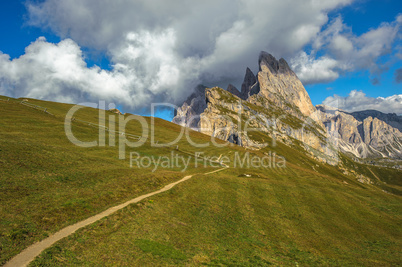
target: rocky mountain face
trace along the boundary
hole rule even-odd
[[[308,117],[313,114],[316,110],[312,104],[307,92],[301,82],[296,75],[290,68],[285,60],[282,58],[278,61],[271,55],[265,52],[261,52],[259,59],[259,71],[257,75],[257,79],[259,84],[260,90],[259,94],[267,99],[271,100],[275,105],[292,114],[300,118],[300,113],[304,116]]]
[[[218,87],[206,89],[205,96],[207,104],[207,108],[200,115],[198,130],[203,133],[252,149],[259,149],[265,147],[275,146],[277,141],[284,143],[288,145],[303,144],[304,148],[313,154],[318,158],[329,162],[334,161],[336,155],[336,151],[330,147],[323,128],[316,122],[305,117],[305,121],[288,113],[284,113],[282,109],[275,106],[273,102],[257,94],[253,98],[259,105],[246,101]],[[268,109],[264,107],[271,107]]]
[[[351,153],[357,157],[399,157],[401,150],[401,132],[377,118],[369,117],[361,120],[345,112],[320,106],[316,109],[312,104],[307,92],[298,77],[290,68],[284,59],[277,60],[271,55],[265,52],[261,52],[259,58],[259,71],[256,76],[248,67],[240,91],[234,86],[230,84],[226,90],[217,87],[209,88],[199,86],[177,111],[173,120],[174,123],[189,127],[211,136],[250,148],[255,149],[273,145],[277,141],[290,145],[300,145],[316,158],[331,163],[336,161],[339,149],[345,152]]]
[[[317,108],[331,138],[337,141],[339,147],[343,152],[352,154],[354,156],[359,158],[378,157],[402,158],[402,132],[376,117],[366,116],[368,114],[377,114],[377,112],[373,112],[371,111],[351,114],[344,111],[322,105],[318,105]]]
[[[326,158],[335,157],[336,151],[330,148],[326,135],[325,128],[316,115],[316,110],[301,82],[290,68],[284,59],[277,60],[270,54],[262,52],[259,58],[259,71],[256,75],[247,67],[242,87],[240,92],[234,85],[229,85],[227,91],[217,87],[207,89],[199,87],[185,102],[178,110],[172,122],[198,130],[203,133],[253,149],[259,149],[266,146],[274,145],[278,141],[291,145],[300,140],[309,152],[321,154]],[[267,134],[259,135],[259,131]]]

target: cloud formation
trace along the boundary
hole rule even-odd
[[[396,70],[394,74],[394,78],[396,83],[402,83],[402,68],[400,68]]]
[[[240,85],[247,66],[256,71],[258,54],[262,50],[268,51],[278,58],[290,59],[297,74],[306,83],[324,82],[336,79],[341,72],[364,67],[375,68],[377,57],[388,52],[401,18],[390,24],[384,24],[362,36],[357,37],[352,34],[339,18],[322,31],[322,27],[328,24],[328,13],[343,6],[351,4],[352,0],[309,1],[239,0],[209,0],[201,1],[179,0],[168,1],[162,0],[118,0],[114,1],[102,0],[46,0],[27,3],[30,25],[50,30],[65,40],[57,44],[52,44],[41,38],[31,44],[20,58],[11,60],[6,54],[0,54],[0,93],[16,96],[24,96],[72,102],[103,99],[119,102],[133,110],[140,110],[152,102],[163,101],[178,103],[187,97],[192,89],[200,82],[208,86],[233,84]],[[106,53],[112,67],[110,71],[96,67],[87,68],[82,47]],[[301,50],[308,44],[312,44],[315,50],[332,51],[318,59],[314,53],[307,54]],[[358,63],[351,63],[347,60],[358,52]],[[379,49],[379,53],[373,54],[374,49]]]
[[[70,39],[66,39],[57,44],[48,43],[42,36],[26,48],[24,55],[17,59],[11,60],[8,55],[0,53],[0,94],[29,97],[43,99],[50,99],[62,102],[71,102],[104,99],[127,101],[137,101],[130,93],[128,86],[134,83],[133,78],[117,68],[111,72],[103,70],[96,66],[89,68],[83,59],[81,48],[75,42]]]
[[[401,38],[399,33],[402,26],[402,13],[391,23],[382,23],[378,28],[369,30],[369,31],[359,36],[354,35],[351,28],[344,24],[341,17],[336,18],[325,30],[320,32],[312,43],[313,51],[309,54],[303,51],[291,60],[291,65],[302,81],[306,84],[334,81],[339,75],[347,71],[364,70],[369,70],[372,75],[377,76],[387,69],[387,63],[383,64],[378,62],[382,55],[392,54],[392,45]],[[375,77],[371,79],[373,84],[379,84],[379,78]],[[323,56],[317,57],[318,52],[326,52]]]
[[[338,95],[331,96],[325,99],[322,104],[329,106],[335,107],[350,112],[366,110],[376,110],[380,111],[384,113],[391,113],[402,114],[402,95],[396,95],[384,98],[380,97],[375,98],[366,96],[362,91],[352,90],[347,97],[343,97]]]

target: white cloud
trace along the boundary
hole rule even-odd
[[[49,29],[63,38],[71,38],[75,43],[77,50],[81,46],[106,52],[113,66],[112,71],[104,71],[95,68],[87,69],[82,60],[81,51],[70,51],[73,61],[85,75],[80,75],[82,82],[75,76],[75,84],[69,83],[60,71],[56,80],[54,66],[49,62],[44,62],[48,71],[35,73],[43,78],[36,78],[38,85],[33,88],[33,84],[25,82],[24,72],[20,71],[19,80],[9,80],[8,84],[18,87],[18,92],[48,98],[57,96],[55,90],[51,95],[47,85],[41,87],[39,80],[46,81],[43,74],[58,82],[56,86],[59,94],[70,95],[72,100],[82,96],[119,98],[124,92],[124,102],[135,108],[148,105],[150,101],[164,100],[176,102],[185,98],[197,83],[204,83],[212,86],[230,82],[236,84],[241,83],[246,67],[256,70],[258,54],[263,49],[279,57],[289,58],[314,39],[322,27],[328,20],[327,13],[334,9],[351,3],[353,0],[310,1],[296,2],[292,0],[277,1],[271,0],[213,0],[200,1],[178,0],[171,1],[125,0],[112,1],[104,0],[72,0],[68,1],[46,0],[42,2],[28,2],[29,24]],[[109,82],[97,85],[101,76]],[[88,72],[94,76],[91,82],[86,81]],[[34,66],[29,62],[25,62],[27,68]],[[44,50],[52,44],[42,44]],[[105,88],[105,84],[110,84],[110,89]],[[89,89],[90,86],[103,89]],[[65,57],[63,64],[68,64]],[[36,71],[31,70],[31,76]],[[59,47],[61,43],[53,46]],[[23,60],[12,60],[18,62]]]
[[[170,1],[160,0],[151,1],[145,0],[71,0],[67,1],[46,0],[28,2],[29,24],[48,29],[66,39],[55,45],[41,39],[31,44],[20,58],[11,60],[4,54],[0,56],[0,92],[15,96],[27,96],[73,102],[101,99],[112,100],[138,110],[149,105],[153,101],[167,101],[179,103],[199,82],[211,86],[215,85],[240,84],[247,66],[256,71],[258,54],[263,49],[277,57],[292,58],[292,65],[302,80],[307,83],[324,82],[338,78],[340,73],[365,66],[374,67],[376,58],[388,51],[396,28],[402,18],[390,24],[384,24],[362,36],[355,37],[339,18],[322,31],[322,27],[328,23],[328,12],[349,4],[354,0],[306,1],[282,0],[207,0],[203,1],[175,0]],[[113,67],[110,71],[87,67],[81,47],[106,53]],[[315,51],[328,50],[328,55],[317,58],[314,53],[308,55],[300,50],[308,44],[312,44]],[[358,63],[352,63],[347,59],[356,59]]]
[[[391,113],[402,114],[402,95],[396,95],[384,98],[380,97],[375,98],[366,96],[365,92],[354,90],[349,93],[348,97],[344,97],[337,95],[331,96],[325,99],[323,102],[324,105],[335,107],[350,112],[366,110],[377,110],[386,113]]]
[[[300,80],[304,82],[304,84],[324,82],[328,82],[336,79],[339,77],[339,73],[335,70],[339,68],[339,62],[331,58],[324,56],[316,60],[312,55],[308,55],[304,52],[300,52],[299,54],[290,61],[290,63],[293,69],[297,74]]]
[[[385,69],[387,69],[387,64],[381,64],[378,62],[381,56],[392,53],[392,46],[396,40],[400,39],[399,32],[402,24],[400,15],[391,23],[382,23],[378,28],[369,30],[369,31],[359,36],[354,35],[351,29],[343,23],[341,17],[336,18],[326,29],[318,34],[312,45],[313,49],[309,56],[305,52],[301,52],[291,60],[291,65],[302,81],[306,84],[328,82],[337,79],[339,75],[347,71],[352,71],[366,69],[370,71],[372,75],[379,75]],[[317,57],[318,52],[324,52],[325,56]],[[374,78],[373,81],[378,81],[378,78]]]
[[[10,61],[9,55],[1,54],[0,61],[0,78],[2,82],[2,86],[0,86],[0,94],[29,97],[43,99],[50,99],[65,102],[72,102],[103,99],[113,100],[117,100],[127,105],[140,105],[142,101],[150,101],[146,94],[139,94],[135,97],[130,92],[130,87],[136,84],[135,77],[117,68],[112,71],[105,71],[96,66],[89,69],[83,59],[81,48],[75,42],[70,39],[66,39],[57,44],[48,43],[42,36],[26,48],[25,54],[19,58]]]

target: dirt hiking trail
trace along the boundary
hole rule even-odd
[[[138,197],[128,201],[122,204],[112,207],[98,214],[77,223],[66,227],[55,233],[43,240],[33,244],[14,257],[8,262],[3,266],[6,267],[27,266],[30,262],[34,260],[41,252],[50,247],[55,243],[60,240],[72,234],[78,230],[93,223],[114,213],[115,212],[124,208],[131,204],[136,203],[144,199],[167,191],[171,189],[178,184],[183,182],[191,178],[195,175],[202,174],[198,173],[192,175],[186,176],[180,180],[167,185],[161,189]],[[225,168],[220,169],[203,174],[205,175],[210,174],[224,170]]]

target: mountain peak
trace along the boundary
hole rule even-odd
[[[282,73],[293,74],[293,73],[285,59],[282,58],[278,60],[272,55],[264,51],[261,51],[259,57],[259,65],[260,71],[262,70],[262,66],[264,65],[274,74]]]
[[[289,108],[290,106],[295,107],[300,111],[302,115],[308,117],[316,111],[302,83],[290,68],[286,61],[282,57],[279,61],[269,53],[262,51],[259,56],[259,66],[260,70],[257,76],[257,78],[259,85],[259,95],[260,95],[273,102],[278,106],[282,107],[285,110],[298,112],[293,108]],[[313,119],[317,121],[317,118]]]

